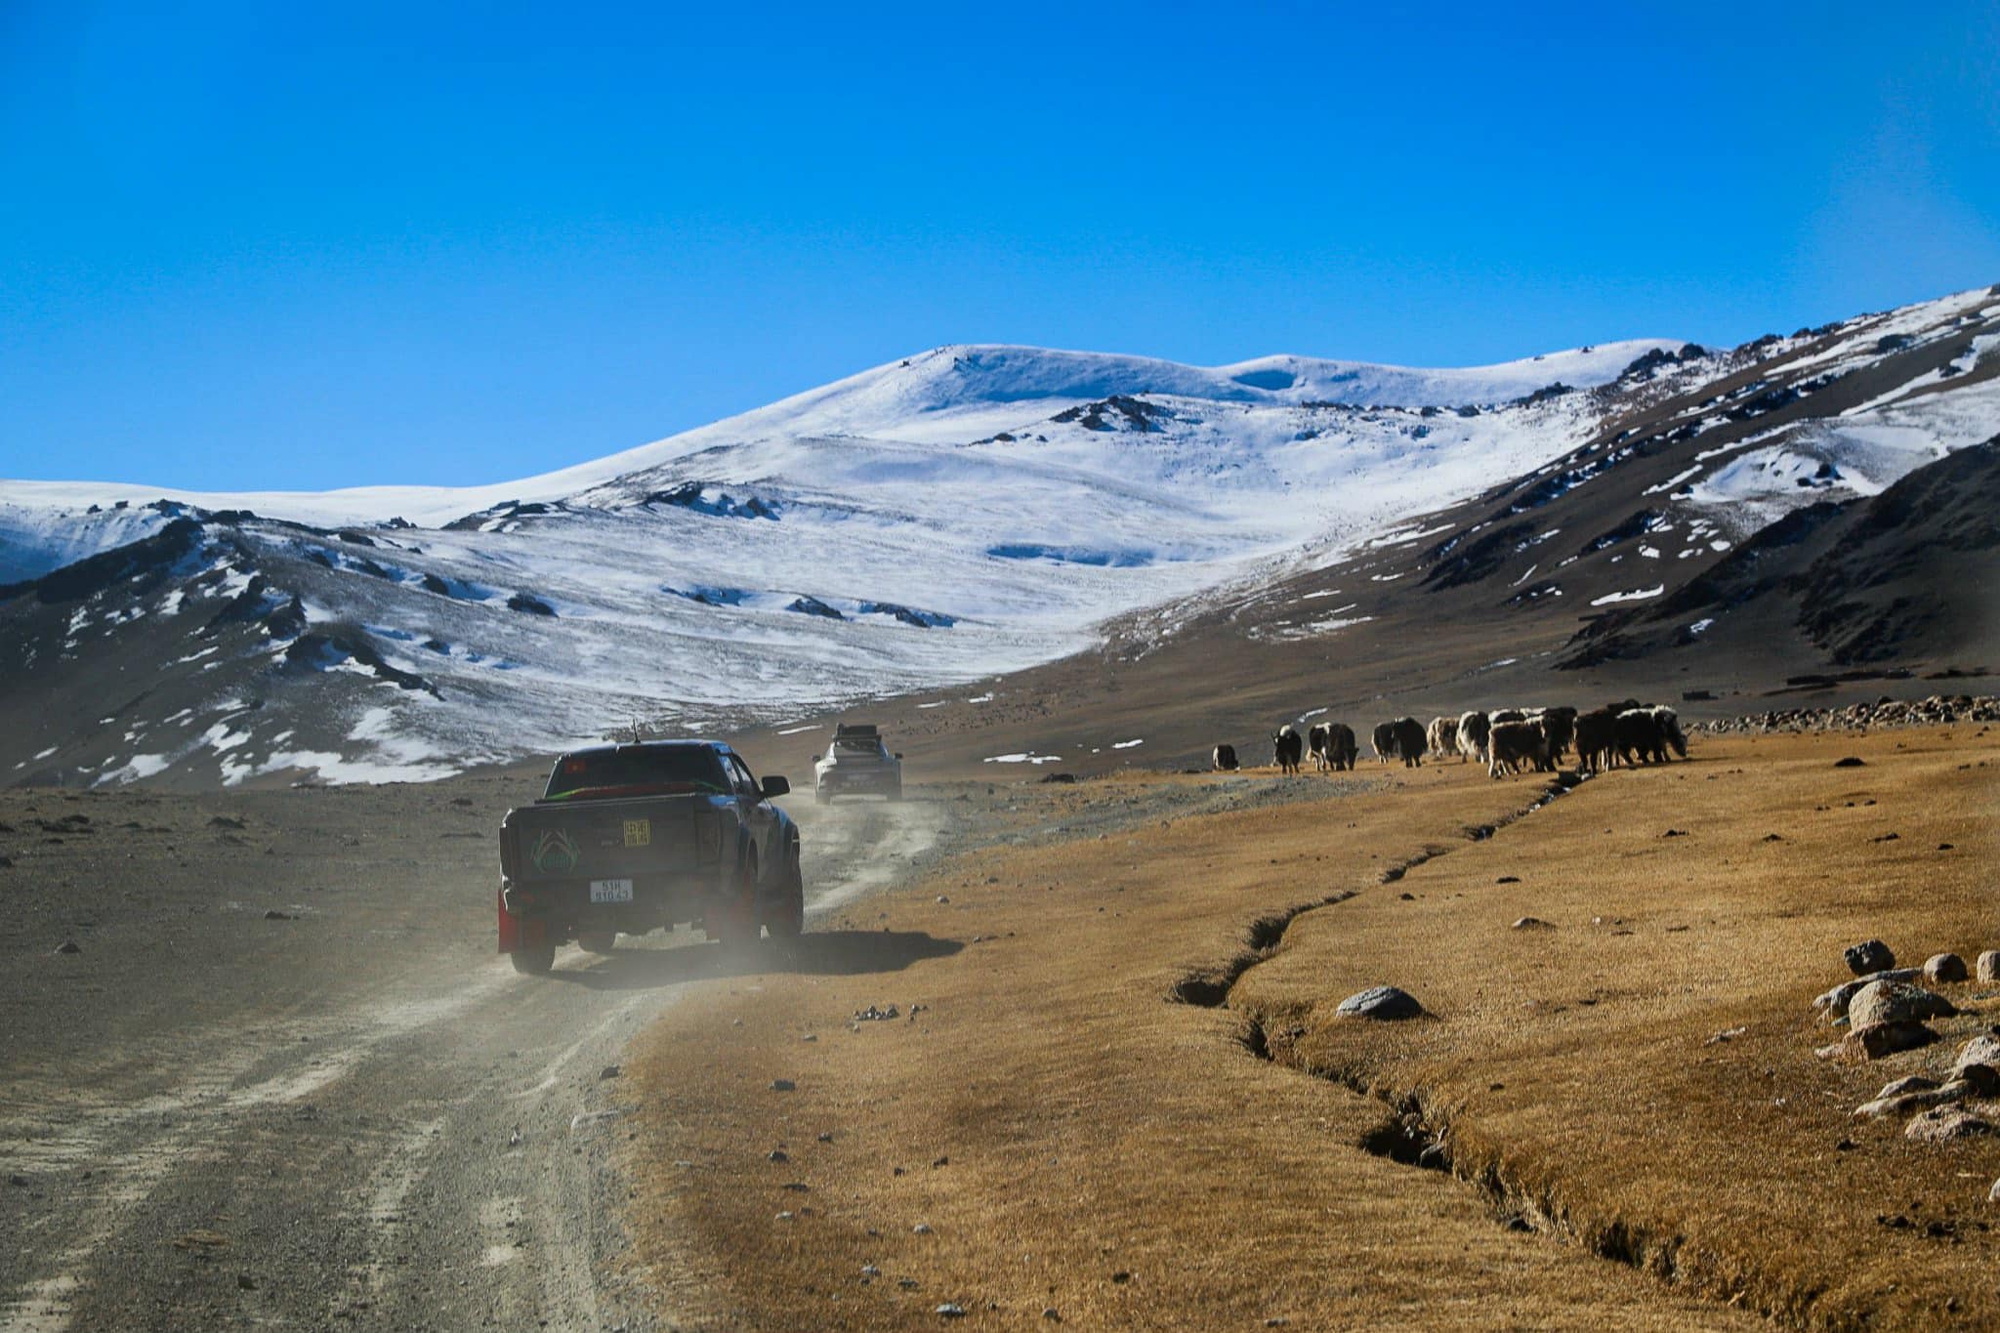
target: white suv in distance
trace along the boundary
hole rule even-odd
[[[876,724],[837,724],[834,738],[824,756],[815,761],[815,800],[822,805],[841,795],[883,795],[893,802],[902,800],[902,754],[888,752]]]

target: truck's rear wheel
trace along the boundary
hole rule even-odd
[[[579,931],[577,938],[578,945],[587,952],[600,955],[610,955],[614,950],[616,931]]]
[[[731,898],[714,906],[706,916],[706,928],[711,938],[717,939],[728,949],[748,948],[758,940],[761,927],[757,905],[757,866],[754,846],[743,851],[735,891]]]
[[[799,846],[795,840],[787,850],[785,871],[780,897],[773,907],[765,922],[773,938],[791,939],[799,936],[803,930],[803,880]]]
[[[543,975],[551,971],[556,949],[551,943],[519,948],[508,955],[516,973],[532,975]]]

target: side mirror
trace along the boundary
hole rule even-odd
[[[767,799],[783,796],[789,793],[791,789],[788,781],[785,777],[776,775],[768,775],[761,780],[761,795]]]
[[[894,757],[896,760],[901,761],[904,757],[902,752],[895,752]]]

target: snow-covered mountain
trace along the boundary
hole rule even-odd
[[[0,750],[0,773],[77,783],[172,775],[192,783],[306,770],[330,777],[434,776],[468,763],[547,749],[641,720],[688,730],[866,696],[969,683],[1085,648],[1106,618],[1347,559],[1421,516],[1560,463],[1640,407],[1691,396],[1766,359],[1800,363],[1823,382],[1945,338],[1965,354],[1832,420],[1800,419],[1704,460],[1672,489],[1713,510],[1716,530],[1741,534],[1830,486],[1878,490],[1924,460],[1995,433],[2000,298],[1978,291],[1716,354],[1678,341],[1627,341],[1479,369],[1429,371],[1279,356],[1210,370],[1130,357],[993,346],[942,347],[712,425],[581,466],[501,485],[216,495],[107,484],[0,482],[0,580],[17,584],[0,609],[0,671],[17,740]],[[1762,389],[1702,408],[1728,420]]]

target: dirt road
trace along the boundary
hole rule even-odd
[[[609,959],[565,949],[549,978],[520,977],[492,953],[493,834],[505,806],[533,794],[532,778],[475,777],[419,788],[329,789],[193,798],[138,793],[0,792],[0,1014],[0,1329],[30,1331],[276,1327],[590,1329],[650,1326],[638,1299],[600,1276],[624,1243],[615,1206],[625,1189],[604,1164],[625,1110],[618,1064],[623,1043],[698,980],[726,974],[719,952],[694,931],[627,942]],[[910,872],[964,808],[950,800],[822,808],[790,801],[805,836],[809,919]],[[807,941],[793,967],[840,966],[836,936]],[[752,988],[759,960],[739,968]]]

